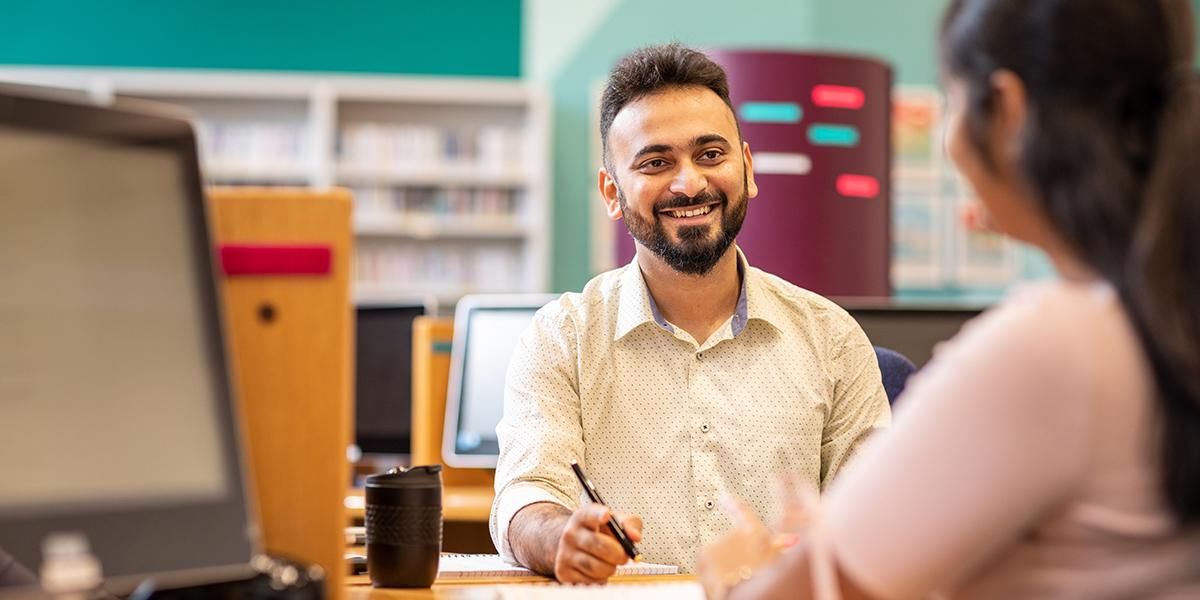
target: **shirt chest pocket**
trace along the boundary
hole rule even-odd
[[[745,468],[760,472],[765,468],[775,473],[801,471],[812,465],[819,465],[824,428],[829,416],[829,401],[815,393],[800,391],[794,394],[777,397],[762,397],[755,399],[754,406],[738,411],[737,420],[738,439]]]

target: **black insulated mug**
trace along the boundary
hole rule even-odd
[[[367,569],[372,584],[377,587],[430,587],[436,578],[442,539],[442,486],[440,465],[393,469],[366,478],[365,495],[365,518]]]

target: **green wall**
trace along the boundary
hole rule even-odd
[[[48,1],[8,0],[0,2],[0,64],[332,71],[515,77],[520,75],[522,25],[520,0],[458,0],[454,2],[403,0],[241,0],[167,0]]]

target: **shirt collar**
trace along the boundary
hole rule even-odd
[[[649,293],[635,255],[634,259],[627,265],[621,279],[618,307],[617,327],[613,340],[619,340],[640,325],[651,322],[668,332],[674,333],[674,329],[661,314],[654,299]],[[737,265],[741,283],[738,299],[732,321],[732,335],[735,337],[743,331],[751,318],[755,318],[756,303],[750,301],[748,290],[752,284],[753,273],[740,249],[735,246],[737,254]]]

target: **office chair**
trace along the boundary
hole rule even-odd
[[[37,584],[38,579],[26,568],[17,562],[0,547],[0,587],[13,586],[25,586]]]
[[[898,352],[879,346],[874,346],[877,359],[882,376],[883,384],[888,398],[889,404],[893,404],[904,388],[909,377],[917,371],[916,366],[906,357]]]

